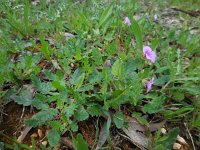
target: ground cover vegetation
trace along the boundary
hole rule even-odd
[[[149,149],[164,150],[171,149],[177,141],[177,136],[185,139],[181,146],[185,149],[200,149],[200,73],[200,39],[199,2],[194,0],[184,1],[155,1],[115,0],[111,1],[85,0],[76,1],[72,0],[64,0],[50,1],[2,0],[0,6],[0,110],[1,116],[0,147],[6,149],[60,149],[64,148],[81,150],[94,149]],[[37,131],[39,135],[34,137],[32,133]],[[38,129],[42,129],[41,137]],[[65,138],[65,142],[61,141]]]

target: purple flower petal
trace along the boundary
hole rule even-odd
[[[129,26],[131,25],[131,22],[129,18],[127,17],[125,17],[124,22],[126,24]]]
[[[154,63],[156,59],[156,53],[153,51],[152,50],[149,46],[144,46],[143,49],[143,53],[145,57],[149,60],[150,60],[151,63]]]
[[[154,20],[156,21],[158,19],[158,15],[156,13],[154,16]]]
[[[152,86],[152,85],[154,82],[154,78],[150,79],[152,80],[146,82],[145,85],[146,83],[146,90],[147,88],[146,93],[147,93],[151,90]]]

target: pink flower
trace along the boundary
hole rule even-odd
[[[147,88],[146,93],[147,93],[151,90],[152,86],[152,85],[154,82],[154,77],[149,81],[148,81],[144,84],[146,84],[146,90]]]
[[[156,13],[154,16],[154,20],[156,21],[158,19],[158,15]]]
[[[143,53],[145,57],[149,60],[150,60],[151,63],[154,63],[156,59],[156,53],[153,51],[152,50],[149,46],[144,46],[143,49]]]
[[[131,22],[129,18],[127,17],[125,17],[124,22],[126,24],[129,26],[131,25]]]

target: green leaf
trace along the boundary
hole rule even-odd
[[[65,82],[61,80],[61,81],[56,80],[52,82],[52,86],[57,89],[60,90],[64,90],[65,88]]]
[[[114,118],[113,119],[115,124],[117,128],[122,128],[124,124],[124,116],[122,112],[118,112],[114,114]]]
[[[85,73],[82,73],[81,77],[80,75],[79,77],[75,83],[75,89],[79,89],[82,85],[85,77]]]
[[[180,101],[184,100],[185,96],[184,93],[178,92],[173,92],[175,93],[171,93],[173,94],[173,98],[178,101]]]
[[[49,105],[48,104],[41,101],[41,100],[34,98],[36,99],[33,99],[32,105],[38,109],[48,109]]]
[[[38,91],[42,92],[43,94],[47,94],[52,91],[53,91],[57,90],[53,87],[51,82],[41,82],[34,74],[31,78],[34,86],[36,87]]]
[[[73,132],[77,132],[78,131],[78,127],[77,123],[74,122],[70,124],[70,128]]]
[[[11,95],[11,97],[10,98],[20,105],[26,106],[30,106],[31,105],[33,100],[32,97],[32,92],[31,94],[30,90],[23,90],[19,93],[19,95],[14,94],[16,95]]]
[[[60,134],[57,130],[53,129],[51,129],[48,133],[47,138],[50,145],[52,147],[56,146],[58,143],[60,138]]]
[[[76,113],[75,111],[74,118],[78,121],[82,121],[87,119],[88,117],[89,119],[89,114],[88,113],[85,109],[82,109],[78,110]]]
[[[135,19],[132,19],[131,30],[132,32],[133,30],[136,39],[137,45],[141,52],[142,53],[143,46],[143,42],[142,33],[140,28],[139,25]]]
[[[154,85],[156,85],[160,86],[164,84],[170,80],[170,76],[169,75],[166,75],[162,76],[154,80]]]
[[[108,20],[112,13],[113,8],[113,4],[111,3],[103,12],[100,18],[99,24],[99,28]]]
[[[42,47],[40,49],[41,53],[43,54],[46,59],[50,60],[53,54],[53,50],[52,49],[49,45],[49,43],[45,41],[43,37],[40,37],[40,40],[42,44]]]
[[[51,120],[58,114],[58,110],[57,109],[49,108],[49,109],[41,111],[36,114],[30,119],[26,120],[26,125],[35,127],[41,125],[45,124],[46,122]]]
[[[123,69],[122,65],[122,61],[119,59],[115,61],[112,67],[112,69],[111,73],[115,76],[119,77],[120,78],[122,74]]]
[[[81,75],[81,71],[78,69],[77,68],[71,76],[69,80],[70,82],[70,84],[75,85],[75,84],[77,80]]]
[[[194,107],[192,106],[185,106],[176,110],[171,111],[173,110],[166,110],[164,113],[165,118],[169,119],[167,118],[173,118],[184,117],[186,113],[187,114],[189,112],[193,111],[194,109]]]
[[[66,116],[71,117],[74,113],[74,112],[77,108],[78,107],[75,103],[71,103],[69,106],[65,106],[63,110],[63,112]]]
[[[92,116],[100,116],[102,113],[101,107],[98,105],[92,105],[94,106],[89,106],[87,109],[88,113]]]
[[[142,109],[143,112],[145,113],[149,113],[150,114],[158,112],[162,110],[163,109],[161,105],[164,103],[165,99],[162,97],[158,97],[152,100],[152,101],[147,104],[144,105]]]
[[[156,49],[159,43],[160,42],[158,38],[154,38],[155,39],[152,39],[151,43],[151,47],[154,51]]]
[[[175,128],[171,130],[168,134],[163,137],[162,137],[159,139],[157,144],[162,144],[165,149],[171,149],[173,144],[175,143],[177,136],[178,135],[180,131],[179,128]]]
[[[88,147],[87,143],[86,142],[83,138],[83,137],[79,132],[77,136],[77,137],[74,142],[74,144],[76,148],[76,150],[89,150]]]
[[[141,113],[133,112],[132,115],[132,117],[136,118],[138,122],[142,125],[144,125],[148,126],[148,121],[143,117],[142,117]]]

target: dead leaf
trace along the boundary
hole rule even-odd
[[[127,127],[129,128],[124,128],[126,127],[122,128],[122,129],[130,139],[129,140],[135,145],[142,150],[147,150],[148,148],[148,141],[147,137],[143,134],[137,131],[131,126]]]
[[[32,128],[33,127],[27,126],[26,126],[24,130],[23,130],[21,134],[18,138],[17,141],[20,143],[22,143],[24,139],[28,133]]]
[[[149,129],[151,132],[155,132],[156,131],[162,127],[164,126],[162,125],[164,125],[166,121],[164,119],[164,121],[157,123],[150,123],[149,128]]]
[[[61,144],[66,146],[70,149],[75,149],[73,142],[67,137],[61,137],[59,144],[60,142]]]
[[[57,61],[58,60],[52,60],[52,63],[55,69],[61,69]]]
[[[64,33],[65,39],[67,41],[71,38],[72,38],[76,37],[72,34],[70,33],[65,32],[67,33]]]
[[[99,138],[97,144],[97,146],[95,150],[97,150],[103,146],[106,141],[107,137],[107,133],[106,135],[107,129],[106,130],[107,126],[107,122],[105,122],[102,127],[100,133]]]
[[[129,117],[128,118],[129,121],[128,121],[130,125],[131,126],[137,131],[144,132],[148,129],[150,130],[148,131],[154,132],[161,128],[165,123],[167,121],[163,121],[158,123],[151,123],[150,122],[149,127],[145,127],[145,126],[140,124],[135,118]]]
[[[146,131],[145,126],[140,124],[136,119],[129,117],[129,125],[133,127],[136,131],[145,132]]]

